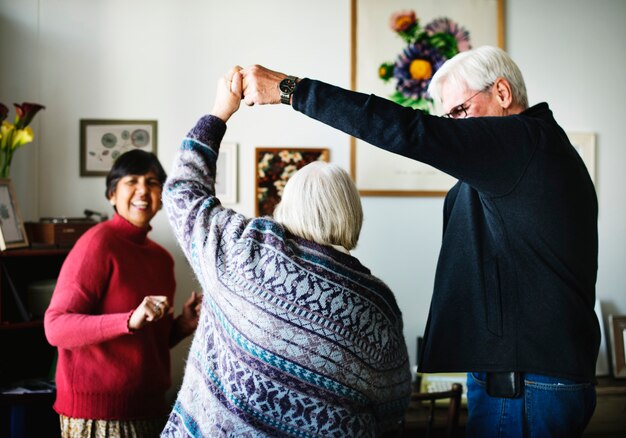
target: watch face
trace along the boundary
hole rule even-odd
[[[280,90],[285,93],[291,93],[294,91],[295,85],[295,81],[287,78],[280,82],[279,87]]]

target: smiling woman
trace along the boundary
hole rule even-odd
[[[166,174],[157,157],[151,152],[136,149],[119,156],[107,176],[105,194],[115,209],[114,217],[93,227],[78,240],[64,262],[44,323],[48,341],[59,349],[56,377],[57,397],[54,407],[61,417],[62,437],[87,437],[90,430],[104,431],[106,436],[156,436],[163,426],[166,412],[165,393],[170,385],[170,349],[195,330],[201,296],[193,293],[184,305],[182,314],[174,319],[173,308],[175,285],[173,259],[167,251],[148,237],[151,221],[161,207],[161,193]]]
[[[134,225],[141,228],[147,228],[151,220],[161,207],[161,198],[162,186],[166,178],[166,174],[156,156],[152,153],[136,149],[122,155],[115,163],[107,177],[107,196],[118,214]]]

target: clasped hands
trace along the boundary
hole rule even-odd
[[[157,321],[169,314],[173,314],[174,310],[166,296],[155,295],[145,296],[139,305],[133,312],[128,322],[128,326],[131,331],[139,330],[146,325]],[[202,294],[197,294],[194,290],[188,299],[183,305],[183,309],[182,314],[178,317],[180,325],[187,331],[191,332],[196,328],[198,321],[202,299]]]
[[[217,85],[216,100],[211,114],[220,118],[225,122],[238,110],[242,99],[247,106],[280,103],[280,93],[278,86],[282,79],[287,78],[286,74],[273,71],[259,65],[255,65],[245,68],[237,66],[232,68],[223,76],[218,81]]]

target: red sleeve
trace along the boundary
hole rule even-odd
[[[129,312],[106,314],[101,314],[101,300],[109,286],[113,267],[113,259],[102,235],[97,232],[87,233],[78,241],[65,260],[58,278],[56,287],[44,318],[45,333],[49,343],[54,346],[67,349],[76,348],[99,343],[130,333],[127,323],[130,316]]]

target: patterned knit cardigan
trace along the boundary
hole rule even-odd
[[[224,122],[212,116],[204,116],[184,141],[164,190],[163,198],[171,226],[204,291],[200,321],[188,356],[183,383],[162,435],[166,437],[197,436],[249,436],[354,437],[375,436],[398,426],[408,405],[410,390],[409,362],[402,332],[401,314],[391,291],[354,257],[292,235],[270,218],[249,219],[220,205],[214,190],[217,153],[226,128]]]

